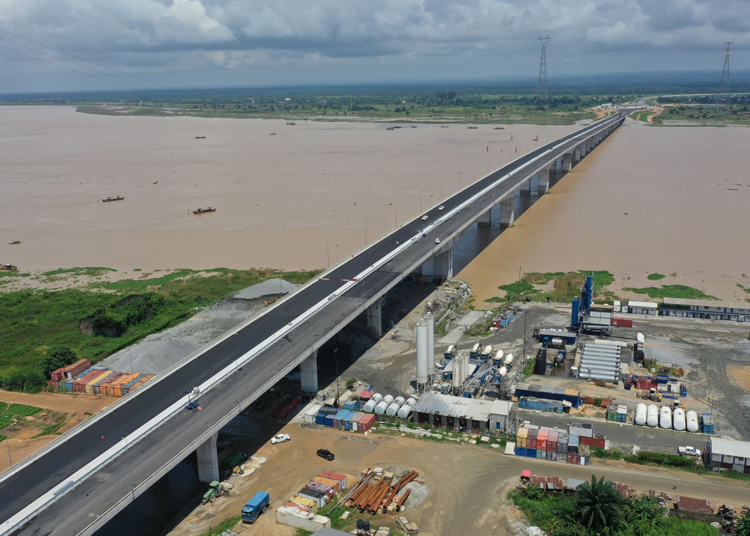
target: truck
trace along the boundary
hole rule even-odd
[[[270,506],[269,502],[270,498],[269,493],[265,492],[257,492],[243,507],[241,515],[243,523],[253,524],[263,512],[265,512]]]
[[[678,449],[678,454],[682,456],[701,457],[701,451],[691,446],[679,446]]]

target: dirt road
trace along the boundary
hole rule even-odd
[[[508,533],[518,529],[518,515],[506,503],[507,489],[515,484],[521,470],[528,469],[539,475],[588,479],[593,474],[629,484],[640,492],[652,489],[674,495],[673,484],[677,484],[677,493],[687,496],[708,498],[714,506],[724,503],[739,507],[750,502],[750,483],[703,475],[652,468],[638,468],[619,462],[597,463],[588,467],[574,466],[506,456],[498,452],[472,445],[441,444],[405,437],[395,437],[372,434],[367,437],[349,434],[326,428],[305,428],[292,423],[283,429],[292,435],[292,442],[275,446],[267,444],[256,454],[268,460],[251,475],[233,478],[236,487],[231,496],[217,501],[214,505],[199,506],[169,533],[175,536],[195,535],[231,516],[238,515],[243,504],[258,490],[268,491],[271,495],[273,509],[253,526],[246,526],[245,534],[284,535],[295,534],[292,529],[276,525],[274,512],[284,499],[290,497],[321,470],[332,470],[356,477],[365,468],[396,465],[418,470],[430,493],[419,507],[407,507],[405,515],[420,525],[420,534],[431,536],[470,533]],[[327,462],[314,455],[317,448],[328,448],[336,454],[335,462]]]

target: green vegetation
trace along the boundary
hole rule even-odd
[[[651,298],[658,299],[662,299],[667,297],[671,298],[692,299],[718,299],[713,296],[708,295],[698,289],[682,285],[664,285],[660,287],[632,288],[625,288],[622,290],[639,294],[646,294]]]
[[[647,497],[641,496],[625,500],[615,489],[613,483],[592,476],[592,480],[581,485],[574,496],[546,494],[543,490],[530,486],[521,492],[510,492],[509,497],[526,515],[531,525],[537,526],[551,535],[592,536],[598,535],[617,536],[670,536],[677,534],[684,536],[719,536],[719,531],[707,524],[675,517],[664,517],[666,509]]]
[[[21,404],[0,402],[0,431],[11,425],[17,423],[29,424],[26,418],[44,411],[41,408],[33,406]],[[60,423],[56,430],[64,424],[67,414],[63,413],[56,413],[45,409],[45,413],[54,416]],[[32,426],[40,426],[44,432],[34,437],[45,435],[43,424],[38,425],[37,422],[31,421]],[[0,442],[8,437],[4,435],[0,437]]]
[[[217,536],[221,535],[225,531],[230,530],[241,521],[241,516],[234,516],[218,524],[213,526],[207,531],[201,534],[200,536]]]
[[[114,285],[113,292],[103,292],[91,289],[50,291],[28,290],[0,293],[0,352],[0,387],[13,390],[37,391],[43,388],[49,378],[45,373],[52,364],[43,365],[49,349],[58,346],[67,347],[80,358],[88,358],[95,362],[153,333],[172,327],[193,315],[200,309],[214,304],[237,291],[270,278],[279,277],[294,283],[304,283],[316,275],[317,271],[285,272],[268,269],[234,270],[218,269],[201,276],[198,272],[185,270],[148,280],[127,280]],[[125,331],[120,338],[86,335],[78,328],[81,320],[125,297],[135,290],[148,290],[155,293],[161,304],[150,317],[133,324],[129,323],[128,314],[137,314],[138,305],[124,315]]]
[[[649,274],[647,277],[648,280],[652,280],[657,281],[655,280],[660,280],[666,277],[665,275],[658,273],[652,273],[654,274]]]
[[[48,349],[44,358],[42,359],[41,364],[42,372],[45,377],[49,377],[52,372],[63,367],[70,365],[76,362],[78,358],[74,351],[68,346],[59,345]]]
[[[374,527],[385,526],[391,527],[390,535],[394,535],[403,536],[403,532],[399,531],[395,522],[393,516],[385,515],[379,513],[374,515],[370,514],[361,514],[356,510],[351,510],[351,514],[345,519],[341,519],[341,515],[348,509],[342,508],[335,510],[332,508],[337,504],[339,497],[336,497],[325,506],[318,511],[318,515],[329,517],[331,520],[331,528],[338,530],[348,532],[356,528],[357,519],[361,519],[369,521]]]
[[[493,297],[484,301],[489,302],[515,301],[529,297],[534,301],[544,301],[548,299],[555,302],[570,302],[574,296],[579,295],[586,276],[590,275],[592,271],[582,270],[574,272],[527,273],[522,276],[521,281],[503,285],[497,288],[506,292],[505,298]],[[615,296],[605,288],[614,282],[614,275],[607,271],[593,271],[594,278],[595,300],[611,300]],[[537,287],[547,286],[552,282],[552,289],[545,289]]]
[[[532,375],[536,360],[532,358],[528,360],[524,366],[523,375],[524,373],[524,378],[528,378]]]
[[[47,277],[52,277],[60,275],[72,275],[94,277],[99,277],[109,272],[115,272],[115,269],[103,267],[87,267],[85,268],[78,267],[66,269],[61,268],[56,270],[43,273],[42,276]]]

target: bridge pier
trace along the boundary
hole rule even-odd
[[[573,153],[565,153],[562,158],[562,162],[561,171],[566,172],[566,173],[571,171],[572,167]]]
[[[580,145],[579,149],[580,151],[580,159],[584,158],[588,152],[588,143],[589,142],[585,141]]]
[[[485,213],[479,216],[478,220],[477,218],[478,225],[484,225],[488,226],[491,225],[491,209]]]
[[[381,305],[382,301],[379,300],[367,309],[367,326],[372,337],[377,340],[383,337],[382,320],[382,310]]]
[[[545,194],[549,191],[550,175],[550,165],[540,170],[538,174],[537,194],[540,196]]]
[[[452,248],[450,248],[434,257],[433,262],[433,274],[437,277],[441,277],[445,279],[451,279],[453,276],[453,255]],[[487,214],[489,215],[489,210]]]
[[[217,444],[218,432],[210,437],[196,449],[197,458],[198,478],[200,482],[210,484],[211,482],[220,480]]]
[[[520,193],[523,195],[530,195],[533,190],[532,185],[533,176],[532,176],[522,183],[520,189]]]
[[[509,226],[513,225],[515,217],[514,213],[515,207],[515,196],[511,196],[501,201],[500,206],[500,225],[509,227]]]
[[[300,364],[301,380],[301,391],[308,393],[317,393],[319,389],[318,380],[318,374],[317,359],[318,351],[314,350],[311,355]]]

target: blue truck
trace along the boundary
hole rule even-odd
[[[253,524],[262,513],[269,508],[269,494],[266,492],[257,492],[245,505],[242,510],[242,522]]]

